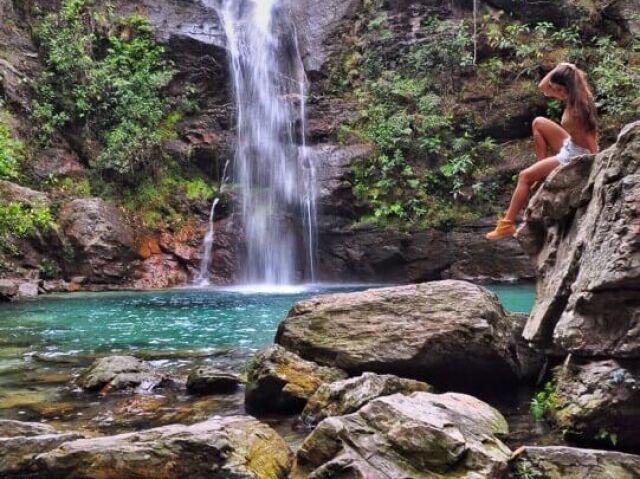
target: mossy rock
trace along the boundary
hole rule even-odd
[[[250,410],[267,412],[275,411],[289,413],[301,412],[307,401],[323,383],[331,382],[346,378],[346,373],[336,368],[324,367],[310,361],[307,361],[277,345],[273,346],[259,353],[249,362],[247,371],[246,404]]]

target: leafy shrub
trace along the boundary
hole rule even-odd
[[[359,121],[342,126],[342,136],[347,132],[375,145],[374,155],[357,161],[354,168],[354,194],[373,206],[373,220],[383,223],[400,221],[409,224],[448,226],[452,221],[469,218],[468,209],[452,203],[470,201],[481,193],[485,199],[491,190],[481,190],[474,178],[474,174],[482,162],[494,154],[495,145],[491,140],[477,141],[469,128],[456,132],[453,117],[445,111],[443,99],[435,93],[426,81],[408,78],[398,72],[384,71],[376,81],[364,81],[356,93],[363,106]],[[453,214],[455,218],[444,218],[445,213]]]
[[[640,91],[638,87],[640,83],[640,42],[634,40],[627,48],[622,48],[610,37],[595,37],[592,41],[594,46],[585,53],[588,60],[590,79],[594,87],[598,107],[601,111],[622,116],[624,121],[629,121],[635,116],[640,108]]]
[[[206,200],[210,199],[213,195],[215,191],[213,187],[202,178],[199,177],[194,179],[186,181],[185,184],[186,197],[190,200]]]
[[[423,26],[422,31],[428,42],[411,46],[403,58],[403,63],[406,71],[416,75],[422,75],[434,80],[441,86],[445,86],[450,93],[457,89],[456,80],[464,68],[473,65],[473,55],[471,50],[472,40],[468,27],[463,21],[444,21],[430,16]]]
[[[142,220],[143,226],[152,229],[168,225],[172,225],[178,227],[183,224],[186,214],[189,209],[188,201],[200,200],[207,201],[211,199],[215,192],[214,188],[201,178],[184,178],[173,164],[174,169],[167,171],[165,175],[158,179],[148,178],[135,189],[126,193],[124,200],[124,206],[129,210],[137,213]]]
[[[46,230],[51,228],[53,224],[53,218],[50,209],[44,206],[32,207],[15,202],[10,202],[6,204],[0,204],[0,243],[5,251],[16,253],[13,247],[13,240],[20,238],[24,238],[34,234],[37,229]]]
[[[40,263],[39,266],[40,277],[43,279],[52,279],[60,275],[61,269],[59,265],[54,261],[45,257]]]
[[[20,164],[24,158],[24,145],[21,141],[15,140],[9,127],[0,119],[0,179],[15,179],[18,175],[18,169]]]
[[[547,382],[542,390],[535,394],[530,403],[530,412],[534,419],[538,421],[544,419],[547,414],[554,410],[556,406],[556,383],[553,379],[552,381]]]
[[[34,104],[34,117],[38,124],[40,140],[46,144],[61,127],[70,128],[81,136],[89,144],[97,143],[97,152],[94,156],[95,166],[124,175],[152,167],[159,158],[158,148],[161,138],[160,125],[170,109],[163,91],[175,74],[167,61],[163,59],[163,49],[155,44],[153,33],[146,19],[138,14],[127,17],[119,16],[109,2],[101,3],[97,0],[63,0],[60,12],[48,15],[41,21],[36,31],[42,54],[45,70],[37,80],[35,88],[37,98]]]
[[[640,82],[640,42],[634,39],[623,45],[609,36],[593,36],[585,39],[576,27],[568,28],[558,28],[547,22],[529,24],[496,22],[491,16],[485,16],[482,30],[486,32],[488,45],[503,57],[500,61],[492,58],[480,64],[480,71],[486,72],[497,81],[502,80],[495,70],[508,71],[515,77],[527,76],[537,79],[541,61],[553,52],[560,52],[563,59],[575,62],[585,69],[593,86],[597,105],[601,113],[610,114],[619,117],[617,123],[623,123],[632,119],[640,106],[640,92],[637,87]],[[550,104],[553,109],[551,113],[557,114],[559,104]]]

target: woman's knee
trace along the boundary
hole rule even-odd
[[[549,121],[546,117],[538,116],[533,120],[532,125],[532,129],[534,133],[539,132],[543,125]]]
[[[533,184],[536,180],[533,175],[531,171],[528,170],[530,169],[521,170],[518,176],[518,182],[519,184],[523,184],[529,186]]]

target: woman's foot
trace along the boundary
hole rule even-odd
[[[516,227],[514,221],[504,219],[500,219],[497,223],[496,228],[492,231],[486,234],[486,238],[489,240],[497,240],[502,239],[508,236],[513,236],[516,232]]]

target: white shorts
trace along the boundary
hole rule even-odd
[[[587,154],[591,154],[590,150],[579,146],[574,143],[570,138],[564,139],[563,145],[560,151],[556,156],[556,158],[560,163],[565,164],[569,163],[573,158]]]

